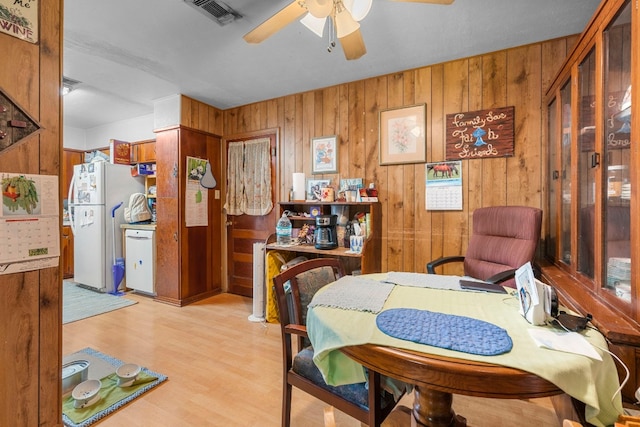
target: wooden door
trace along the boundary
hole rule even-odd
[[[269,138],[271,147],[271,169],[272,199],[275,207],[266,215],[261,216],[241,215],[227,215],[227,268],[228,292],[245,296],[252,297],[253,293],[253,244],[257,242],[264,242],[275,230],[277,205],[276,198],[277,183],[276,179],[277,159],[277,130],[268,130],[238,135],[225,140],[225,157],[228,158],[228,148],[230,142],[247,141],[262,138]]]

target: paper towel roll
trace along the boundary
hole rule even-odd
[[[305,173],[293,173],[293,196],[294,200],[305,200],[306,196],[305,183]]]

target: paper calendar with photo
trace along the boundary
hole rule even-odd
[[[0,173],[0,184],[2,188],[2,208],[0,212],[0,240],[4,241],[0,248],[0,274],[7,274],[20,271],[25,271],[57,265],[60,252],[58,181],[58,176],[17,174],[11,173]]]
[[[462,172],[461,161],[448,161],[450,162],[427,163],[425,166],[425,206],[426,210],[462,210]]]

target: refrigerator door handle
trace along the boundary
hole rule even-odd
[[[73,217],[73,213],[75,209],[73,209],[74,205],[73,196],[73,188],[75,184],[75,175],[74,173],[70,182],[68,193],[68,199],[67,197],[68,203],[69,217],[70,227],[73,235],[75,235],[76,234],[75,229],[75,221]]]

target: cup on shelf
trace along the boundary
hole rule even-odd
[[[357,253],[362,253],[364,238],[364,236],[352,235],[350,237],[350,251]]]

